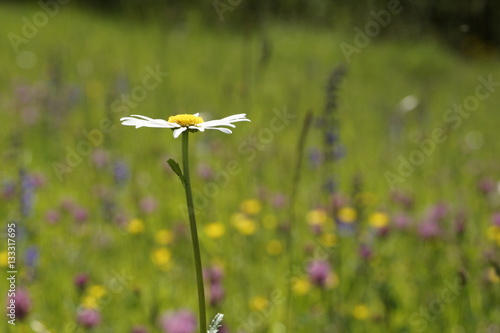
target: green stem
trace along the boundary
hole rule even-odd
[[[182,146],[183,168],[184,185],[188,210],[194,255],[196,272],[199,307],[200,333],[207,333],[207,327],[205,297],[201,259],[197,228],[195,214],[190,181],[189,166],[189,141],[188,139],[189,131],[182,132]]]
[[[293,178],[289,204],[289,229],[287,235],[287,249],[289,256],[289,273],[293,273],[294,257],[294,240],[293,233],[295,228],[296,216],[295,210],[296,204],[296,200],[300,179],[305,145],[307,136],[313,117],[313,113],[310,109],[305,117],[297,146],[297,155],[295,169]],[[288,289],[287,294],[287,305],[288,325],[289,331],[293,325],[293,308],[292,278],[289,279],[287,286]]]

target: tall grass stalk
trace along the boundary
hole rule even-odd
[[[293,232],[296,218],[295,209],[295,205],[298,188],[300,181],[305,145],[306,140],[313,117],[313,112],[309,110],[304,119],[302,129],[297,145],[296,156],[296,163],[292,183],[289,205],[289,226],[287,236],[287,247],[289,258],[289,272],[293,272],[294,256],[294,241]],[[292,278],[288,283],[287,301],[288,323],[289,327],[292,328]]]

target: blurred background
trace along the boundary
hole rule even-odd
[[[226,314],[220,332],[420,332],[485,333],[500,332],[500,236],[499,87],[500,3],[488,0],[256,1],[235,0],[191,1],[137,1],[21,0],[0,2],[2,49],[0,56],[0,213],[4,222],[0,246],[0,267],[4,273],[0,298],[5,299],[7,315],[0,326],[6,332],[149,332],[188,333],[197,331],[197,305],[193,259],[182,185],[166,163],[169,157],[181,162],[181,141],[172,137],[171,129],[122,127],[119,118],[135,114],[164,119],[177,114],[200,112],[205,121],[245,112],[251,123],[237,123],[231,135],[213,131],[191,134],[191,167],[210,319],[218,312]]]

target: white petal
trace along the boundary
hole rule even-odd
[[[123,117],[119,119],[121,120],[120,121],[124,122],[125,121],[130,121],[128,120],[133,121],[140,120],[135,118],[129,117]]]
[[[202,132],[206,129],[204,127],[198,126],[189,126],[188,128],[192,130],[197,130]]]
[[[204,122],[199,125],[205,127],[220,126],[224,126],[235,127],[237,126],[233,125],[229,122],[221,120],[213,120],[205,122]]]
[[[216,130],[218,130],[222,132],[227,134],[231,134],[232,132],[231,130],[223,127],[210,127],[205,129]]]
[[[192,114],[195,116],[198,117],[199,115],[199,113]]]
[[[141,118],[147,120],[152,120],[154,119],[146,116],[140,115],[131,115],[131,117],[136,117]]]
[[[249,119],[245,118],[246,114],[238,114],[230,116],[217,120],[213,120],[202,123],[201,125],[205,127],[216,126],[221,126],[236,127],[231,123],[235,122],[246,121],[250,121]]]
[[[176,129],[175,129],[173,134],[174,138],[178,138],[182,132],[183,132],[188,129],[185,127],[181,127]]]
[[[123,125],[131,126],[135,126],[136,128],[143,127],[159,127],[170,128],[170,126],[168,125],[159,124],[140,119],[130,118],[122,118],[121,120]]]
[[[244,114],[238,114],[226,117],[220,120],[231,122],[247,121],[251,121],[250,120],[246,118],[246,114],[242,113]]]
[[[130,117],[124,117],[120,119],[122,121],[122,125],[133,126],[137,128],[142,127],[168,128],[175,128],[180,126],[174,123],[170,123],[162,119],[154,119],[144,116],[138,115],[134,115]]]

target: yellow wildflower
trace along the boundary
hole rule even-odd
[[[143,232],[145,228],[144,224],[142,220],[135,218],[137,219],[133,219],[128,223],[127,228],[129,233],[134,234],[139,234]]]
[[[241,234],[248,235],[254,234],[257,228],[256,222],[242,214],[235,214],[232,219],[232,223],[233,225]]]
[[[268,299],[266,297],[260,296],[256,296],[251,299],[249,303],[250,309],[254,311],[262,311],[266,309],[268,307],[269,303]]]
[[[104,286],[100,285],[93,285],[88,288],[87,293],[90,297],[95,297],[93,298],[99,299],[103,297],[103,296],[107,294],[107,290]]]
[[[306,278],[297,278],[293,280],[292,286],[292,290],[295,294],[302,295],[306,294],[310,291],[311,287],[310,281]]]
[[[325,233],[321,236],[320,241],[320,243],[324,246],[328,247],[332,247],[336,245],[337,243],[337,238],[335,234],[331,233]]]
[[[360,304],[355,306],[352,313],[354,318],[358,320],[365,320],[369,318],[370,316],[370,312],[369,308],[365,305],[364,304]]]
[[[172,264],[171,261],[171,256],[172,258],[171,252],[167,249],[163,247],[162,247],[153,251],[152,255],[152,259],[155,265],[160,269],[166,271],[170,270]]]
[[[91,309],[98,309],[99,307],[99,301],[97,298],[89,296],[85,296],[82,300],[81,305],[86,308]]]
[[[207,236],[211,238],[216,239],[222,237],[225,233],[225,227],[223,223],[219,222],[208,223],[204,228],[204,231]]]
[[[170,244],[173,240],[174,237],[172,232],[169,230],[165,229],[161,229],[156,233],[155,238],[156,242],[161,245],[166,245]]]
[[[369,220],[370,225],[371,225],[376,228],[383,228],[388,226],[389,222],[389,218],[387,214],[383,212],[374,212],[376,213],[372,214]]]
[[[241,205],[241,211],[249,215],[254,215],[258,214],[261,210],[261,204],[259,200],[255,199],[249,199],[244,201],[243,201]]]
[[[283,245],[281,241],[277,240],[272,240],[267,244],[266,249],[268,253],[269,254],[275,256],[281,254],[283,250]]]
[[[7,251],[3,251],[1,252],[0,253],[0,267],[7,267],[8,263],[8,253]]]
[[[308,212],[306,216],[306,220],[309,225],[313,225],[313,226],[317,225],[321,225],[325,224],[328,220],[328,216],[326,212],[324,210],[320,209],[316,209]]]
[[[500,246],[500,227],[495,225],[492,225],[488,227],[487,234],[488,239],[495,242]]]
[[[105,296],[108,292],[106,288],[104,286],[100,285],[92,285],[87,289],[86,294],[83,298],[82,301],[82,305],[87,308],[91,309],[95,309],[99,308],[99,302],[101,298]]]
[[[338,215],[337,216],[340,221],[344,223],[352,223],[356,221],[357,217],[357,213],[355,209],[351,207],[343,207],[338,211]]]

